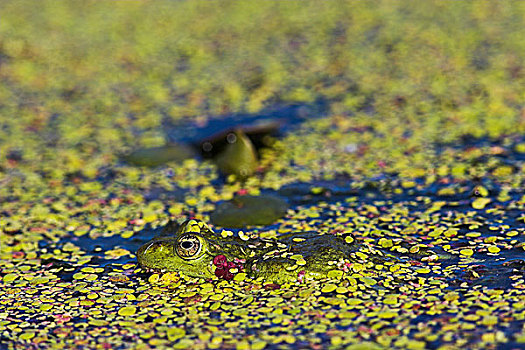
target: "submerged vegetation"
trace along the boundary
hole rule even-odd
[[[324,348],[519,348],[525,343],[525,190],[525,3],[472,1],[228,1],[84,2],[19,0],[0,3],[0,267],[0,348],[224,348],[253,349],[293,347]],[[387,255],[389,259],[374,259],[360,251],[344,273],[306,281],[266,281],[237,273],[231,278],[198,278],[177,272],[149,273],[137,265],[136,250],[156,236],[166,234],[163,227],[192,218],[227,228],[225,241],[249,239],[276,242],[297,233],[310,237],[351,236],[354,245]],[[293,118],[275,116],[282,130],[262,147],[254,147],[247,138],[252,130],[231,115],[257,116],[262,111],[289,105],[297,106]],[[187,146],[196,139],[190,132],[223,124],[228,133],[218,154],[195,156]],[[213,264],[221,277],[232,273],[220,258]],[[244,210],[254,201],[259,214],[267,219],[254,222],[253,212]],[[281,196],[283,200],[267,206],[260,201]],[[297,266],[308,262],[295,255]]]

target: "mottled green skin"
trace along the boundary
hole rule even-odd
[[[354,243],[347,243],[343,238],[329,234],[323,235],[312,233],[289,234],[276,240],[248,239],[244,240],[233,236],[225,237],[218,233],[213,232],[204,222],[196,220],[189,220],[182,225],[174,235],[156,238],[142,246],[137,253],[138,262],[143,268],[164,271],[178,271],[190,276],[208,278],[217,276],[214,260],[217,256],[223,256],[235,266],[232,270],[233,274],[222,278],[229,279],[238,272],[244,272],[251,278],[260,278],[267,282],[282,283],[327,277],[330,271],[336,270],[345,271],[353,262],[363,262],[364,254],[356,255],[359,250],[360,246]],[[181,243],[190,234],[193,240],[198,239],[201,244],[201,248],[198,254],[190,258],[183,258],[177,252]]]

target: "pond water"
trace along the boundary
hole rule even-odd
[[[525,81],[525,9],[523,2],[461,1],[206,1],[93,2],[6,0],[0,2],[0,328],[0,349],[283,349],[523,349],[525,342],[525,109],[523,102]],[[241,270],[241,261],[224,261],[225,254],[211,266],[217,278],[201,279],[174,272],[153,272],[137,266],[136,249],[159,235],[170,235],[189,218],[208,223],[217,234],[242,246],[258,241],[279,248],[265,254],[266,261],[285,259],[289,281],[254,279]],[[313,241],[335,244],[351,258],[320,260],[330,272],[311,280],[305,277],[307,260],[302,254]],[[321,244],[323,257],[334,253]]]
[[[444,176],[431,183],[424,176],[408,181],[393,173],[358,181],[342,174],[327,180],[289,183],[276,190],[265,188],[259,194],[281,197],[289,204],[289,211],[272,225],[229,228],[236,236],[240,230],[270,240],[294,232],[309,232],[320,235],[343,231],[350,232],[357,241],[378,249],[394,259],[394,265],[375,263],[362,270],[347,271],[347,279],[311,281],[305,283],[278,285],[246,280],[225,282],[202,280],[170,274],[162,275],[144,273],[136,269],[134,254],[141,245],[159,235],[169,235],[173,230],[164,231],[165,219],[147,224],[131,236],[90,230],[78,236],[74,231],[57,242],[40,241],[38,255],[43,260],[29,269],[52,272],[54,286],[73,291],[68,300],[82,316],[68,320],[69,325],[88,324],[87,329],[94,330],[92,317],[85,313],[92,307],[98,308],[89,300],[108,299],[109,308],[138,315],[133,324],[157,324],[156,317],[175,324],[191,318],[201,320],[211,328],[210,322],[227,334],[226,324],[241,324],[247,335],[274,332],[285,335],[293,324],[294,346],[306,346],[311,327],[328,327],[338,334],[359,334],[378,322],[392,334],[392,342],[402,334],[395,324],[400,321],[414,335],[423,327],[430,333],[443,331],[437,325],[443,322],[457,322],[465,329],[477,329],[469,335],[481,341],[486,327],[499,337],[511,337],[522,329],[522,321],[508,316],[523,302],[525,229],[523,191],[496,177],[489,177],[472,180]],[[513,142],[502,146],[501,142],[474,138],[461,145],[452,145],[458,151],[477,149],[498,150],[499,166],[522,168],[525,158],[523,153],[512,151],[524,138],[514,138]],[[167,192],[159,189],[148,192],[147,202],[183,201],[191,190],[176,186]],[[128,299],[104,297],[103,289],[121,291]],[[331,338],[324,331],[317,335],[321,346],[329,346]],[[428,348],[437,348],[445,341],[429,337],[425,343]],[[485,165],[494,157],[481,155],[471,162]],[[154,310],[143,314],[137,309],[138,305],[155,305]],[[317,316],[320,309],[332,316],[319,324]],[[169,179],[173,175],[162,166],[154,170]],[[198,214],[202,219],[214,212],[214,205]],[[227,186],[222,177],[212,181],[216,187]],[[179,221],[195,215],[188,211],[177,216]],[[276,344],[265,343],[268,348],[281,348]],[[503,349],[520,345],[507,342]],[[381,334],[369,330],[372,339]],[[24,267],[24,259],[19,259],[18,268]],[[53,257],[54,250],[66,255]],[[136,306],[122,306],[123,300]],[[38,290],[42,283],[28,290]],[[192,333],[186,326],[184,334]]]

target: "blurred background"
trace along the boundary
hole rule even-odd
[[[60,158],[72,168],[82,169],[99,154],[111,158],[119,152],[138,146],[150,147],[165,144],[162,119],[176,120],[186,116],[200,121],[235,112],[255,113],[276,103],[329,101],[330,115],[339,117],[338,124],[372,125],[383,134],[387,147],[409,137],[416,145],[437,141],[453,141],[463,135],[494,136],[525,131],[524,89],[525,69],[525,4],[521,2],[440,1],[404,2],[389,0],[363,1],[220,1],[82,1],[1,1],[0,42],[0,152],[4,155],[15,151],[36,162],[53,159],[58,150],[63,151]],[[9,160],[3,156],[0,161],[4,167]]]

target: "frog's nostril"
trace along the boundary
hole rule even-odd
[[[165,247],[165,245],[163,243],[159,242],[153,242],[149,247],[150,250],[154,250],[159,252],[163,250]]]

